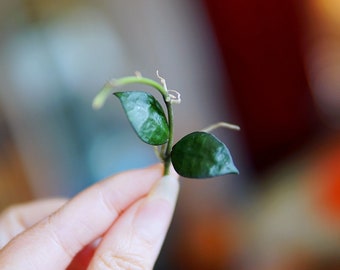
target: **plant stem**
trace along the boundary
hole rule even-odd
[[[165,175],[169,175],[170,173],[171,157],[171,153],[173,142],[173,134],[174,136],[173,127],[173,111],[171,101],[166,101],[165,97],[164,99],[165,104],[166,103],[168,115],[169,133],[169,139],[167,143],[167,146],[164,157],[164,170],[163,174]]]
[[[109,81],[109,82],[105,84],[101,91],[100,91],[94,99],[92,105],[94,109],[98,109],[102,107],[106,100],[109,95],[111,94],[112,88],[123,86],[125,85],[138,83],[148,85],[155,88],[161,93],[164,98],[168,97],[168,94],[166,90],[162,85],[155,81],[147,78],[141,77],[131,76],[127,76],[129,77],[125,77],[118,79]]]
[[[224,122],[220,122],[216,123],[200,131],[207,132],[211,132],[211,131],[221,127],[227,128],[233,130],[239,131],[240,129],[240,127],[236,125]]]

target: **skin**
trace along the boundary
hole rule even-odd
[[[163,177],[163,165],[155,165],[144,169],[134,170],[115,175],[86,189],[70,200],[62,199],[49,199],[11,207],[4,211],[0,217],[0,269],[4,270],[15,269],[44,269],[57,270],[66,269],[70,270],[83,269],[152,269],[159,253],[168,229],[176,203],[179,187],[177,175],[173,174]]]

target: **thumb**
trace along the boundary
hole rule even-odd
[[[88,270],[96,269],[152,269],[158,256],[169,226],[175,207],[179,189],[179,185],[177,177],[172,175],[167,175],[160,179],[147,196],[137,201],[127,209],[106,233],[103,238],[94,255]]]

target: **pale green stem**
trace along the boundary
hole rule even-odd
[[[157,89],[162,95],[165,101],[169,95],[162,85],[155,81],[144,77],[128,76],[130,77],[124,77],[119,79],[113,80],[105,84],[101,91],[97,94],[93,101],[92,106],[94,109],[98,109],[102,107],[106,100],[109,95],[111,94],[112,88],[124,86],[125,85],[138,83],[148,85]]]
[[[165,101],[165,98],[164,100],[166,103],[168,113],[169,131],[169,139],[167,143],[167,146],[166,151],[164,157],[165,157],[164,162],[164,175],[169,175],[170,173],[171,158],[171,154],[173,142],[173,118],[173,111],[171,101]]]

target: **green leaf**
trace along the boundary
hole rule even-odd
[[[239,173],[233,162],[232,158],[228,149],[225,145],[212,134],[204,132],[194,132],[187,135],[175,144],[172,150],[171,155],[172,164],[179,175],[190,178],[206,178],[218,176],[226,174],[234,173],[238,174]]]
[[[167,142],[169,138],[169,128],[166,117],[164,113],[163,109],[157,100],[151,95],[145,92],[137,91],[129,91],[125,92],[118,92],[114,93],[120,100],[128,118],[135,131],[141,140],[149,144],[154,145],[161,145]]]

